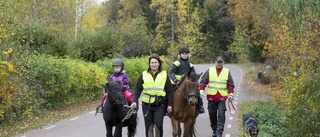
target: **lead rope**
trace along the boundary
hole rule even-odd
[[[147,117],[148,113],[149,115],[150,104],[151,96],[149,96],[149,100],[148,107],[144,116],[145,117]]]
[[[137,110],[134,108],[130,108],[127,113],[125,117],[123,118],[122,122],[123,122],[131,117],[132,115],[137,113]],[[127,107],[131,107],[129,106],[124,106]]]
[[[239,114],[238,110],[236,109],[232,101],[233,100],[228,99],[228,107],[231,115],[234,116],[238,114]],[[235,112],[236,113],[232,113],[231,110],[230,103],[232,107]]]

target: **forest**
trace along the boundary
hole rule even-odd
[[[0,129],[0,136],[5,135],[4,128],[14,125],[14,121],[30,118],[40,115],[45,111],[55,109],[65,105],[77,102],[98,99],[100,95],[99,89],[104,85],[106,76],[110,74],[110,64],[113,59],[120,58],[131,66],[129,74],[136,77],[144,68],[138,67],[147,65],[140,62],[152,54],[159,54],[166,62],[167,67],[176,58],[179,47],[188,46],[192,53],[191,63],[212,63],[217,55],[222,55],[228,63],[242,64],[247,63],[261,63],[272,67],[275,72],[265,77],[272,79],[265,85],[272,91],[273,99],[270,105],[280,111],[272,113],[280,117],[278,120],[266,121],[265,125],[272,130],[264,136],[320,136],[320,83],[319,67],[320,43],[320,1],[316,0],[108,0],[101,3],[93,0],[0,0],[0,7]]]

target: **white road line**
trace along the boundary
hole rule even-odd
[[[231,135],[230,134],[226,134],[225,137],[231,137]]]
[[[47,129],[47,130],[55,127],[57,126],[53,125],[49,127],[44,128],[46,129]]]
[[[235,98],[235,100],[238,100],[238,98]]]
[[[78,119],[80,117],[75,117],[68,120],[72,121]]]
[[[228,123],[227,128],[231,128],[232,126],[232,124],[229,124]]]
[[[229,117],[229,120],[233,120],[233,117]]]
[[[237,104],[237,102],[234,102],[234,104]]]

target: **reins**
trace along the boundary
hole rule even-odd
[[[130,108],[127,113],[125,117],[123,118],[122,122],[123,122],[131,117],[132,115],[137,113],[137,110],[135,108],[131,108],[130,106],[126,105],[124,105],[124,107],[128,107]]]

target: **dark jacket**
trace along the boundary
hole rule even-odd
[[[135,87],[133,95],[133,102],[138,103],[138,100],[141,95],[141,94],[143,90],[143,86],[142,86],[144,82],[142,76],[142,74],[141,74],[138,79],[136,84]],[[164,89],[166,93],[166,97],[168,105],[168,106],[172,106],[173,102],[173,97],[172,86],[169,78],[167,75],[167,78]],[[157,76],[159,72],[157,72],[154,76],[153,74],[153,76],[154,81]],[[151,73],[152,76],[152,73],[150,72],[147,73]]]
[[[170,78],[173,80],[176,79],[175,75],[179,75],[184,76],[182,75],[187,75],[188,72],[191,71],[195,72],[195,70],[193,66],[189,61],[188,59],[184,59],[180,58],[178,61],[181,63],[179,64],[181,65],[177,66],[173,63],[169,71]]]

